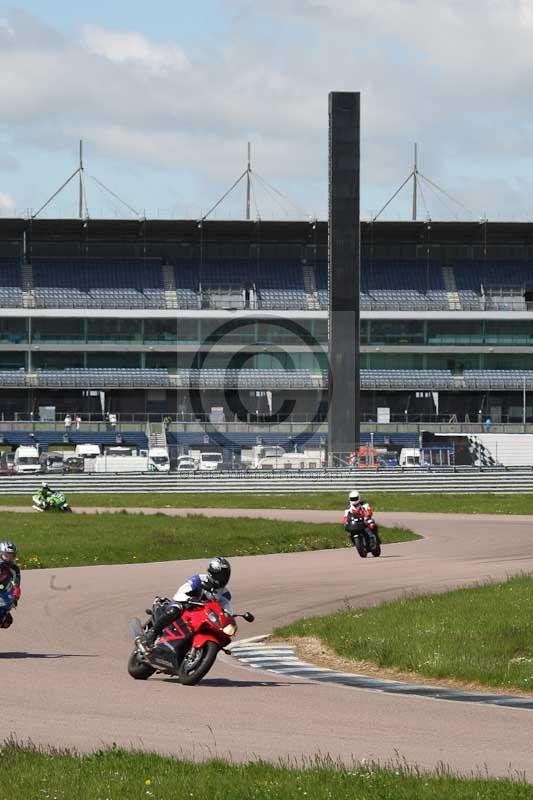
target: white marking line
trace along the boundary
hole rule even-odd
[[[298,666],[297,672],[303,671],[307,671],[306,672],[310,671],[324,673],[329,673],[330,671],[326,669],[318,667],[304,666]],[[288,666],[290,665],[284,666],[283,665],[275,669],[278,671],[286,671],[290,670],[294,671],[294,666]]]
[[[231,650],[232,653],[294,653],[293,649],[289,647],[232,647]]]
[[[297,657],[292,653],[239,653],[234,657],[240,660],[246,658],[295,658]]]
[[[294,666],[300,662],[296,659],[281,658],[259,657],[248,659],[237,659],[242,663],[252,664],[259,663],[266,664],[271,663],[275,663],[277,664],[282,663],[291,664]]]

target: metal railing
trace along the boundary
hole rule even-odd
[[[96,495],[94,505],[98,505],[98,494],[107,493],[119,494],[140,493],[223,493],[303,493],[323,491],[342,491],[348,493],[355,484],[364,495],[370,492],[442,493],[446,494],[479,492],[496,493],[533,493],[533,468],[508,469],[496,468],[455,468],[457,469],[411,470],[382,472],[363,470],[284,470],[268,472],[234,471],[179,473],[116,474],[96,473],[78,475],[54,476],[54,488],[70,493],[82,492]],[[40,487],[41,477],[37,476],[0,476],[0,495],[10,494],[24,496],[28,505],[31,495]],[[344,510],[339,507],[339,518]],[[376,511],[379,520],[379,507]]]

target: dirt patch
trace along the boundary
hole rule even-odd
[[[402,671],[392,668],[381,667],[372,662],[346,659],[338,655],[316,637],[292,637],[279,639],[273,638],[268,640],[269,644],[291,644],[299,658],[317,666],[325,667],[335,670],[383,680],[394,680],[431,686],[437,686],[466,691],[506,695],[525,696],[529,697],[533,696],[533,692],[522,690],[516,687],[505,687],[489,686],[475,682],[462,681],[451,678],[441,679],[428,677],[415,672]]]

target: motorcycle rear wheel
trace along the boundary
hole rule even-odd
[[[139,657],[138,651],[134,648],[129,658],[127,667],[129,675],[135,679],[140,680],[147,680],[156,670]]]
[[[373,557],[379,557],[381,554],[381,545],[378,543],[375,547],[371,552]]]
[[[206,675],[211,668],[216,658],[220,648],[215,642],[207,642],[200,648],[191,648],[182,660],[178,672],[179,681],[184,685],[195,685]]]

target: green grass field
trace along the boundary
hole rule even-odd
[[[161,514],[151,515],[116,513],[89,515],[31,514],[2,511],[0,515],[0,528],[5,531],[11,531],[21,554],[20,564],[23,569],[34,568],[163,561],[207,557],[217,553],[232,556],[328,549],[346,546],[346,534],[340,524],[307,524],[246,518],[220,518],[198,515],[183,517],[169,517]],[[421,538],[409,531],[397,528],[380,528],[384,544]]]
[[[139,507],[163,508],[168,507],[195,508],[275,508],[337,510],[341,514],[347,504],[347,492],[323,492],[319,493],[257,494],[226,494],[222,493],[204,494],[164,494],[160,493],[128,494],[69,494],[68,499],[72,506]],[[371,503],[375,511],[442,512],[455,512],[479,514],[485,513],[498,514],[533,514],[533,494],[429,494],[383,493],[370,492],[364,495],[364,499]],[[0,496],[0,505],[31,506],[31,497],[12,495]]]
[[[343,610],[329,616],[304,619],[275,632],[282,637],[317,637],[344,658],[373,663],[382,667],[417,673],[430,678],[449,679],[478,683],[488,687],[501,687],[533,692],[533,576],[518,576],[505,582],[458,590],[444,594],[424,595],[391,602],[365,610]]]
[[[203,800],[320,800],[443,800],[525,800],[532,797],[533,788],[520,779],[493,780],[482,778],[461,779],[445,771],[431,775],[420,774],[400,766],[383,769],[372,765],[344,767],[336,765],[326,758],[318,759],[307,769],[272,765],[262,762],[240,765],[214,760],[199,764],[141,752],[129,752],[113,749],[83,756],[63,752],[39,750],[8,743],[0,748],[0,754],[6,767],[2,779],[4,796],[49,800],[172,800],[177,798]]]

